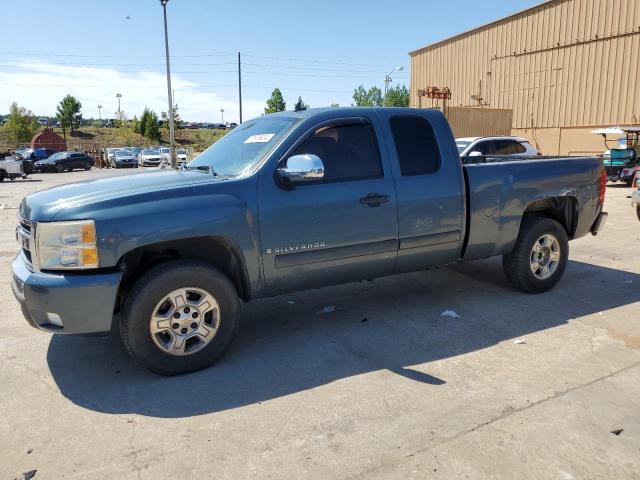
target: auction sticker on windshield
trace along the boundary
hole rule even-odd
[[[275,135],[276,134],[256,134],[258,135],[253,135],[247,138],[244,142],[245,144],[256,143],[266,143],[270,141]]]

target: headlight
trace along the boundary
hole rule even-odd
[[[97,268],[99,264],[95,224],[94,220],[82,220],[84,221],[53,222],[38,223],[36,231],[37,253],[40,269],[44,270],[79,269]]]

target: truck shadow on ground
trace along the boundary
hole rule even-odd
[[[425,388],[436,388],[447,381],[409,367],[479,350],[501,342],[564,324],[571,319],[640,301],[640,275],[578,262],[570,262],[564,278],[555,290],[541,295],[527,295],[514,290],[503,275],[499,258],[380,279],[370,283],[352,284],[257,301],[243,309],[241,334],[224,358],[212,368],[184,376],[165,378],[149,373],[131,360],[117,337],[95,338],[54,336],[50,343],[47,358],[51,373],[62,394],[79,406],[99,412],[116,414],[131,413],[155,417],[187,417],[241,407],[317,387],[347,377],[384,369],[398,373],[409,381],[422,382]],[[446,308],[457,312],[462,318],[440,317]],[[324,308],[334,306],[335,311],[320,314]],[[429,372],[427,364],[419,369]]]

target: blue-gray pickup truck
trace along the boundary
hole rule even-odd
[[[602,229],[608,215],[603,212],[606,176],[601,159],[586,157],[504,161],[463,166],[450,128],[444,116],[436,110],[332,108],[269,115],[243,123],[180,170],[158,171],[67,185],[29,195],[19,205],[17,237],[22,250],[12,263],[14,293],[28,322],[37,329],[60,334],[97,334],[118,328],[128,351],[144,366],[158,373],[172,375],[207,367],[221,356],[237,332],[240,304],[260,297],[407,272],[462,261],[502,255],[506,274],[516,287],[530,293],[544,292],[560,281],[568,261],[568,241]]]

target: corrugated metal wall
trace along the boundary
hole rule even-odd
[[[417,91],[428,86],[450,87],[453,98],[446,103],[450,106],[467,106],[478,105],[470,96],[480,96],[488,108],[513,109],[513,128],[546,128],[640,123],[640,0],[552,0],[540,6],[420,50],[411,53],[411,106],[431,106],[431,101],[418,97]]]
[[[512,115],[512,110],[481,108],[447,107],[442,110],[450,125],[455,137],[484,136],[507,135],[511,135]]]

